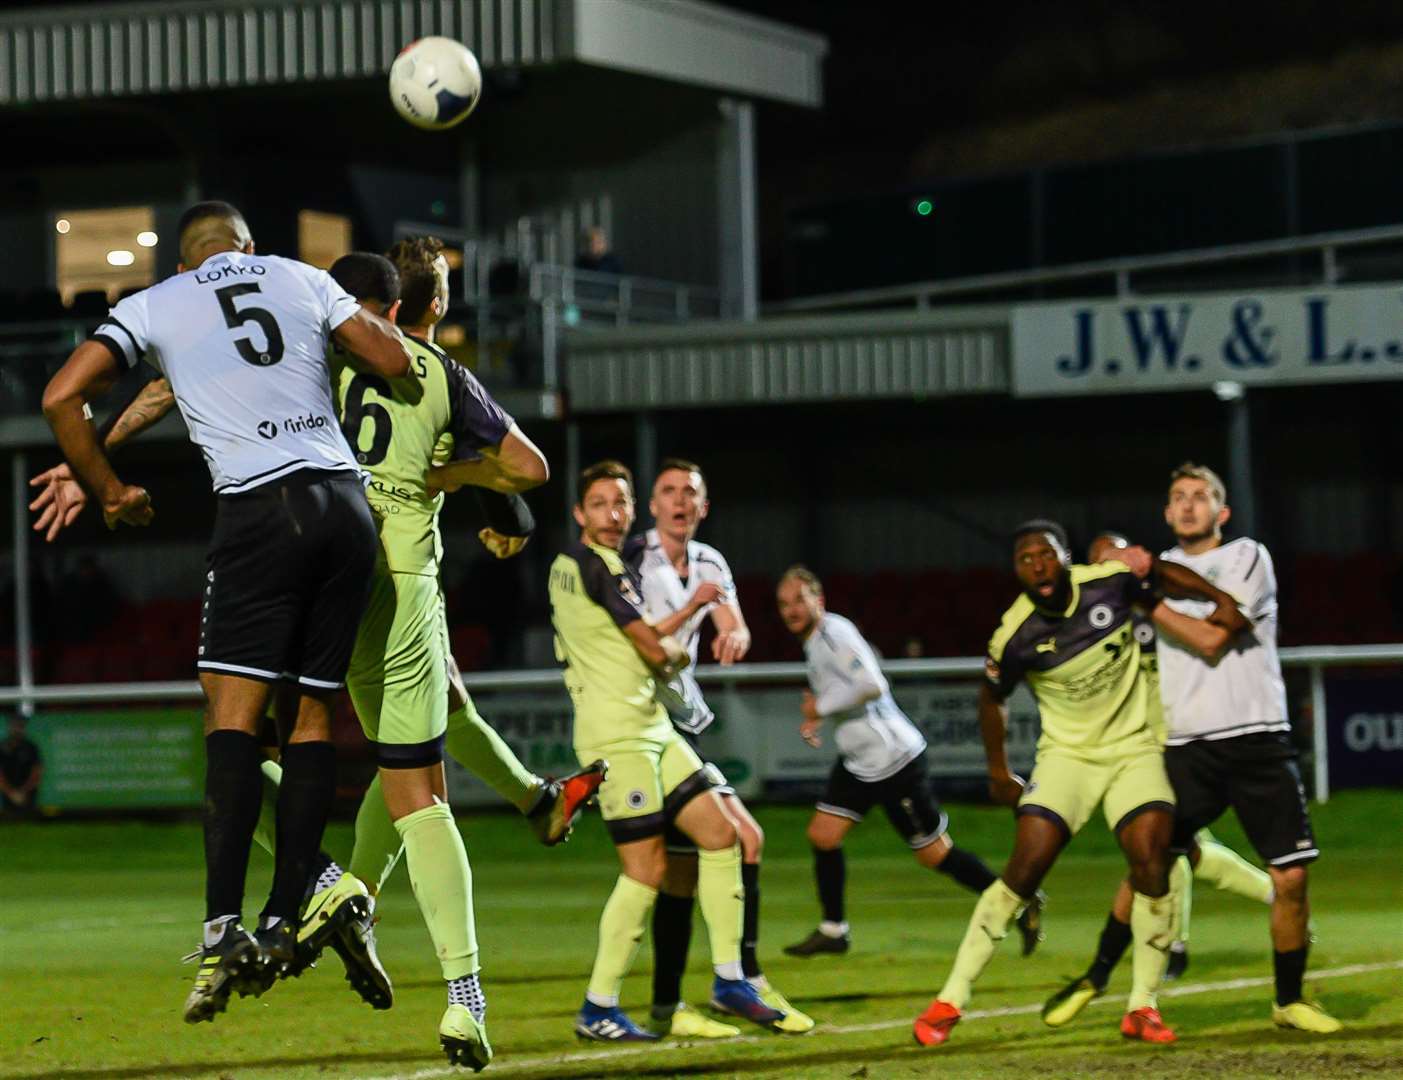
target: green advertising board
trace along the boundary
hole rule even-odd
[[[47,712],[33,717],[27,730],[42,754],[44,773],[39,794],[40,806],[62,809],[163,808],[199,806],[203,796],[204,749],[202,712],[197,709],[156,709],[146,710],[61,713]]]

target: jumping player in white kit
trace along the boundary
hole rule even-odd
[[[330,704],[344,683],[355,635],[368,595],[377,539],[359,468],[336,420],[326,353],[331,336],[370,374],[397,379],[409,371],[410,356],[396,327],[366,311],[325,272],[293,260],[258,254],[240,211],[224,202],[190,207],[179,222],[180,273],[117,303],[92,337],[76,349],[45,390],[43,409],[73,474],[99,503],[109,526],[151,522],[150,495],[118,479],[84,413],[88,400],[108,390],[120,372],[146,360],[165,375],[190,434],[209,466],[217,504],[197,665],[207,706],[205,807],[206,915],[198,974],[184,1008],[187,1022],[207,1021],[224,1009],[231,991],[260,993],[294,957],[301,902],[335,792],[335,753],[330,738]],[[275,697],[284,734],[274,880],[256,940],[240,922],[249,850],[262,799],[258,726]]]

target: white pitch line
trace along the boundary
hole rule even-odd
[[[594,1061],[610,1061],[626,1057],[688,1050],[699,1044],[695,1041],[634,1046],[512,1059],[492,1066],[493,1075],[548,1066]],[[1159,992],[1160,997],[1179,997],[1214,992],[1255,988],[1272,985],[1273,977],[1246,977],[1216,982],[1166,987]],[[1403,960],[1350,966],[1307,972],[1307,980],[1329,979],[1403,968]],[[866,1033],[910,1027],[911,1017],[856,1025],[822,1025],[814,1034],[839,1035]],[[1037,1014],[1041,1012],[1042,1002],[1031,1004],[969,1011],[962,1016],[966,1020]],[[388,1074],[366,1080],[434,1080],[467,1075],[456,1067],[444,1066],[403,1074]],[[775,1041],[775,1035],[765,1035],[716,1040],[717,1046]],[[1090,1003],[1093,1007],[1115,1004],[1117,999],[1097,999]]]

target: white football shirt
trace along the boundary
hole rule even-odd
[[[1214,740],[1260,732],[1290,730],[1284,685],[1277,650],[1277,587],[1272,560],[1265,546],[1245,536],[1194,556],[1176,547],[1161,554],[1161,559],[1185,565],[1232,596],[1245,616],[1253,623],[1251,630],[1239,636],[1217,662],[1210,664],[1163,632],[1158,635],[1157,648],[1161,693],[1167,731],[1167,745],[1180,745],[1197,740]],[[1207,601],[1166,600],[1171,609],[1196,618],[1206,618],[1215,606]]]
[[[635,564],[641,577],[645,616],[653,624],[685,608],[702,583],[715,583],[721,591],[721,603],[736,602],[736,591],[732,574],[726,560],[715,548],[697,541],[688,542],[688,578],[683,581],[661,544],[657,529],[651,529],[645,535],[641,552]],[[694,674],[703,623],[715,604],[703,607],[672,635],[689,653],[692,662],[669,685],[681,700],[683,708],[670,707],[669,712],[678,727],[695,735],[713,722],[714,715],[707,704]]]
[[[819,714],[836,724],[834,739],[846,769],[861,781],[874,782],[891,777],[926,751],[925,738],[895,703],[874,651],[850,620],[832,613],[826,613],[804,644],[810,687],[816,697]],[[862,704],[856,700],[876,688],[880,695]]]
[[[329,334],[358,310],[357,302],[324,271],[291,259],[231,252],[216,253],[199,266],[119,301],[93,335],[131,368],[144,358],[167,377],[192,440],[204,455],[217,494],[232,494],[258,487],[302,468],[360,471],[336,420],[326,353]]]

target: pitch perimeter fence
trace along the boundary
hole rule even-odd
[[[193,806],[201,802],[203,749],[199,683],[181,682],[0,687],[0,702],[32,715],[30,729],[44,756],[46,772],[40,802],[56,809],[121,809]],[[1304,751],[1315,799],[1326,802],[1333,787],[1403,785],[1403,644],[1283,648],[1282,665],[1291,673],[1294,738]],[[820,750],[811,748],[798,737],[800,691],[807,686],[804,666],[795,662],[703,667],[697,671],[719,720],[702,736],[703,754],[718,764],[745,797],[805,797],[821,785],[833,761],[831,730]],[[975,706],[981,658],[892,660],[883,664],[898,701],[927,737],[929,765],[938,783],[958,789],[979,787],[986,766]],[[558,669],[470,674],[464,677],[481,711],[531,769],[558,774],[574,767],[570,705]],[[1012,766],[1025,771],[1031,766],[1039,728],[1036,706],[1024,688],[1010,701],[1009,750]],[[453,801],[462,806],[492,804],[497,797],[470,773],[450,766]]]

